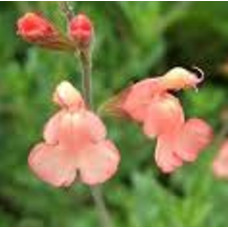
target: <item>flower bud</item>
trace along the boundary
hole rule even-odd
[[[28,42],[36,44],[46,48],[53,49],[63,50],[67,49],[68,50],[72,49],[72,45],[70,41],[67,41],[67,39],[61,35],[57,28],[49,21],[45,18],[37,13],[29,12],[19,19],[17,23],[17,34],[21,36],[22,38]]]
[[[23,17],[18,20],[17,24],[18,30],[18,34],[22,36],[22,38],[29,42],[42,42],[43,40],[53,38],[51,37],[56,36],[57,32],[53,25],[46,19],[39,15],[35,13],[26,13]]]
[[[69,35],[71,39],[75,42],[76,42],[77,46],[80,48],[88,47],[91,43],[93,35],[93,26],[91,21],[86,15],[81,13],[71,19],[69,26]]]

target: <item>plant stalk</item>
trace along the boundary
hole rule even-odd
[[[84,48],[78,48],[77,53],[75,53],[75,56],[78,57],[78,52],[81,65],[82,87],[83,95],[86,102],[87,106],[89,109],[93,109],[92,92],[92,79],[91,77],[92,69],[91,48],[89,45],[88,47]],[[92,186],[90,187],[91,191],[91,194],[94,200],[95,205],[98,213],[100,222],[102,226],[107,227],[113,226],[112,225],[111,218],[108,210],[105,204],[105,202],[101,188],[101,186]],[[59,2],[60,8],[60,9],[64,14],[69,22],[72,19],[73,15],[72,8],[69,3],[70,2],[66,1],[64,2]]]
[[[91,73],[92,65],[91,56],[89,48],[87,49],[80,50],[79,57],[80,57],[82,72],[82,86],[84,98],[88,107],[92,109],[93,104],[92,97],[92,82]],[[100,186],[92,186],[91,188],[90,186],[92,196],[94,200],[99,217],[101,225],[105,227],[109,227],[112,226],[110,215],[105,203],[102,191]]]

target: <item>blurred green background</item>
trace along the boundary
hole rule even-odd
[[[109,97],[133,81],[162,74],[174,66],[197,66],[205,70],[206,78],[198,93],[191,90],[177,93],[185,108],[186,115],[202,117],[214,126],[216,137],[224,124],[221,120],[221,112],[227,106],[228,84],[228,72],[224,64],[228,61],[228,2],[73,2],[75,12],[84,11],[91,17],[94,22],[96,33],[93,61],[94,66],[93,77],[95,106],[97,107]],[[79,65],[71,54],[43,50],[23,42],[16,34],[16,20],[27,11],[42,12],[58,25],[61,29],[66,30],[65,19],[56,2],[2,2],[0,9],[0,226],[99,226],[97,215],[88,187],[76,183],[70,190],[55,189],[38,180],[29,170],[27,164],[27,157],[31,147],[42,139],[43,125],[57,108],[51,101],[51,95],[57,83],[64,79],[71,80],[79,89],[80,83]],[[133,124],[105,116],[104,120],[108,127],[110,136],[117,144],[123,156],[119,171],[112,180],[104,184],[103,188],[106,201],[116,226],[228,226],[228,182],[215,179],[211,172],[211,162],[218,148],[212,147],[205,150],[194,164],[186,165],[171,176],[162,175],[156,167],[153,157],[154,149],[154,141],[147,140],[142,134],[139,127]]]

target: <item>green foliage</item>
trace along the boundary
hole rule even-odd
[[[41,11],[57,24],[62,31],[66,31],[66,22],[63,14],[59,11],[57,2],[3,2],[0,8],[0,141],[0,153],[1,158],[0,171],[0,226],[100,226],[88,187],[77,184],[69,190],[54,189],[36,179],[27,166],[27,156],[32,146],[41,139],[43,125],[56,108],[51,101],[51,95],[57,83],[64,79],[70,80],[80,89],[79,65],[71,54],[43,50],[25,43],[16,36],[15,24],[18,17],[29,10]],[[161,74],[175,65],[193,66],[197,65],[205,70],[206,76],[205,82],[196,94],[190,90],[179,94],[188,116],[198,116],[208,120],[215,128],[215,136],[221,125],[220,117],[221,109],[227,105],[227,76],[219,70],[227,57],[228,49],[227,37],[228,33],[227,2],[198,2],[194,3],[174,2],[74,2],[74,12],[85,11],[94,21],[96,33],[96,41],[94,46],[93,69],[94,99],[96,108],[109,97],[135,79],[139,80],[148,76]],[[154,142],[146,139],[142,134],[140,128],[134,124],[105,117],[104,120],[108,127],[110,136],[120,148],[122,160],[118,174],[103,186],[108,206],[117,226],[228,226],[227,215],[228,184],[214,179],[211,173],[210,164],[217,149],[213,148],[204,152],[196,163],[185,166],[171,176],[163,176],[157,169],[153,161]]]

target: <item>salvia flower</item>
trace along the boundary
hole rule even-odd
[[[79,48],[83,48],[88,47],[91,43],[93,36],[93,26],[91,21],[88,17],[88,16],[82,13],[79,14],[72,18],[69,24],[69,34],[70,38],[74,41]]]
[[[30,12],[28,13],[27,13],[23,16],[17,21],[17,34],[19,35],[26,41],[43,47],[51,49],[64,50],[71,50],[73,47],[71,42],[61,34],[55,26],[49,20],[37,13]]]
[[[61,108],[48,122],[45,127],[43,133],[44,141],[35,146],[31,151],[28,159],[29,165],[33,172],[42,180],[56,187],[66,187],[71,185],[76,179],[88,185],[94,185],[102,183],[106,181],[114,175],[117,170],[120,158],[118,150],[111,140],[106,139],[106,128],[98,116],[86,108],[85,103],[79,92],[68,82],[65,81],[58,85],[54,94],[53,99]]]
[[[213,172],[216,177],[221,178],[227,179],[228,177],[228,140],[226,139],[222,144],[220,148],[218,153],[213,162],[212,167]]]
[[[207,123],[200,119],[195,118],[187,120],[185,120],[184,112],[181,104],[178,98],[177,98],[169,92],[187,88],[196,88],[198,84],[202,81],[202,77],[201,77],[180,67],[177,67],[172,69],[163,76],[143,80],[135,84],[128,88],[114,99],[107,105],[109,109],[112,109],[116,112],[124,113],[124,114],[142,125],[144,134],[148,137],[151,138],[157,137],[157,144],[155,154],[155,159],[157,164],[164,173],[172,172],[178,167],[182,166],[183,162],[191,162],[195,160],[200,152],[209,144],[212,138],[212,129]]]

